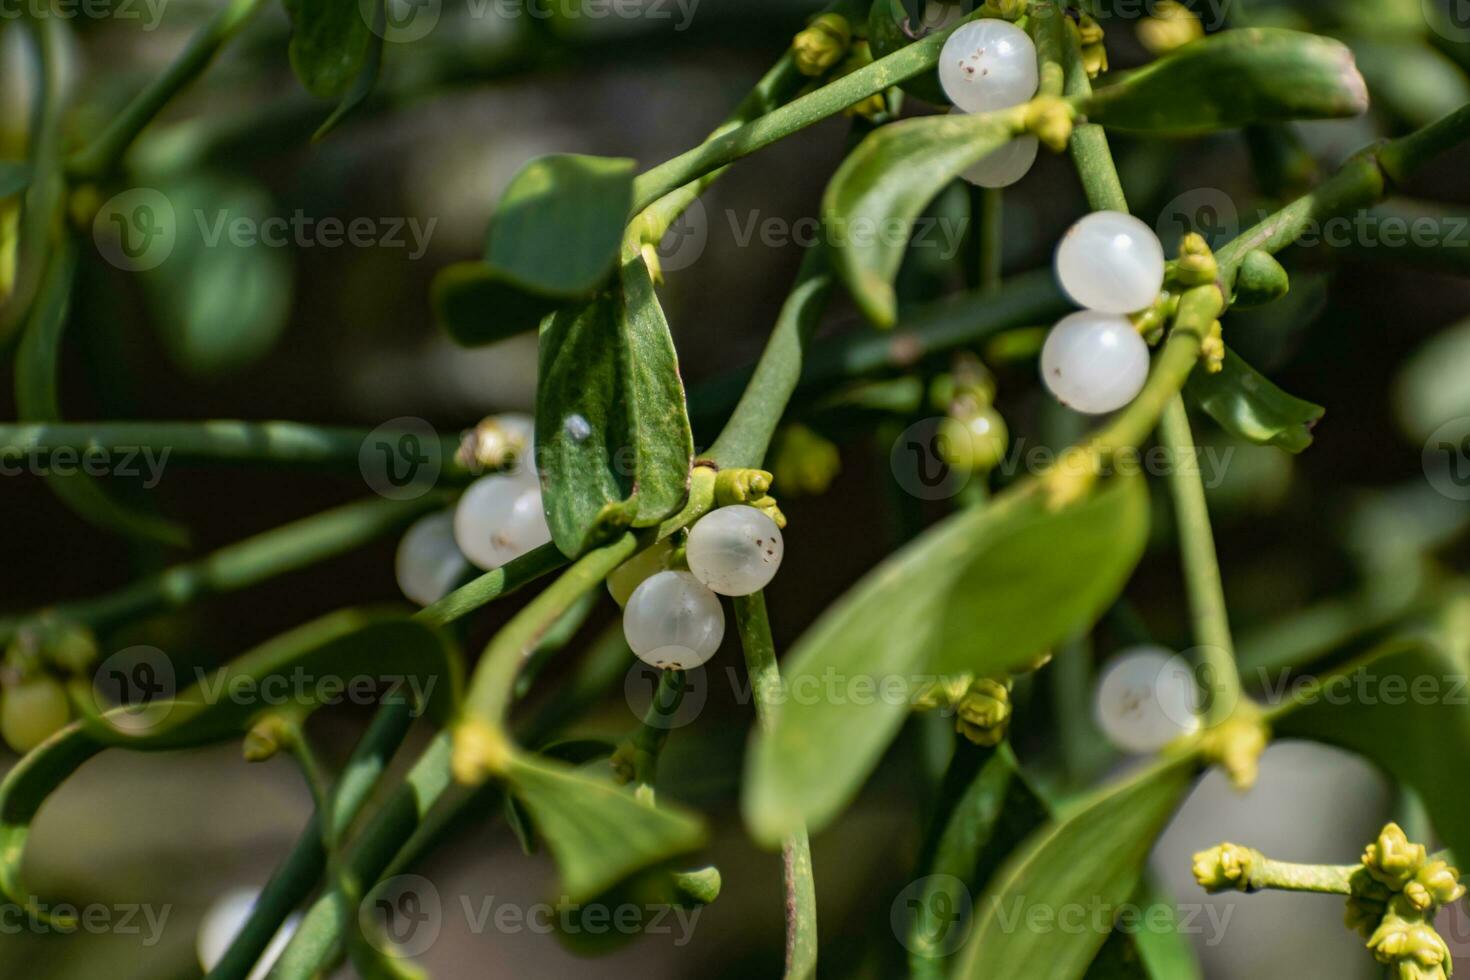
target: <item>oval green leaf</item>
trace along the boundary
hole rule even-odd
[[[534,329],[559,306],[559,301],[525,292],[500,280],[485,262],[477,260],[452,264],[436,274],[431,287],[431,304],[438,324],[458,345],[470,347],[493,343]]]
[[[514,754],[503,779],[535,825],[538,834],[556,860],[561,876],[562,892],[573,904],[594,898],[635,873],[702,846],[707,832],[698,816],[670,805],[649,806],[635,799],[632,793],[607,781],[589,777],[564,764],[519,752]]]
[[[1348,48],[1339,41],[1311,34],[1277,28],[1250,28],[1220,32],[1185,46],[1099,90],[1084,107],[1089,121],[1117,130],[1187,135],[1263,122],[1336,118],[1358,115],[1368,108],[1368,90]]]
[[[833,264],[864,314],[878,326],[891,327],[897,322],[897,302],[893,284],[909,241],[909,231],[925,206],[961,172],[1010,140],[1013,132],[1001,114],[954,114],[907,120],[881,127],[863,140],[843,162],[828,185],[822,201],[822,217],[833,249]]]
[[[571,154],[556,154],[533,159],[514,176],[499,201],[487,235],[485,259],[495,276],[509,285],[542,297],[566,299],[590,299],[608,278],[617,259],[633,197],[634,160]]]
[[[342,95],[357,77],[368,55],[371,33],[358,0],[284,0],[292,25],[289,54],[292,69],[306,89],[317,97],[330,98]]]
[[[1060,641],[1090,626],[1119,592],[1143,552],[1148,526],[1148,494],[1140,476],[1116,477],[1085,500],[1056,512],[1048,509],[1036,487],[951,516],[878,565],[819,619],[797,644],[783,670],[788,695],[775,713],[769,734],[755,734],[748,760],[743,797],[746,821],[757,839],[771,846],[804,823],[816,832],[850,802],[905,720],[917,689],[936,675],[970,672],[978,676],[998,676],[1027,664]]]
[[[985,896],[979,901],[976,920],[953,975],[956,980],[1032,976],[1058,980],[1079,980],[1112,934],[1112,918],[1100,923],[1091,914],[1081,915],[1082,929],[1064,919],[1068,909],[1118,909],[1136,893],[1151,846],[1189,787],[1196,768],[1192,758],[1172,760],[1098,792],[1049,823],[1027,841],[994,878]]]
[[[1184,389],[1191,399],[1225,429],[1238,437],[1259,445],[1273,445],[1292,453],[1300,453],[1312,443],[1312,427],[1326,413],[1323,407],[1295,397],[1282,390],[1227,348],[1222,370],[1216,373],[1196,370],[1191,373]]]

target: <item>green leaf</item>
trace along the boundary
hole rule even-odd
[[[1394,381],[1393,391],[1396,414],[1405,431],[1416,440],[1425,441],[1439,427],[1452,420],[1470,415],[1470,392],[1462,382],[1470,370],[1470,320],[1463,320],[1437,332],[1408,356]]]
[[[1103,789],[1059,816],[1029,839],[996,876],[980,903],[976,921],[953,976],[957,979],[1035,976],[1055,980],[1076,980],[1083,977],[1112,932],[1112,918],[1099,923],[1091,911],[1100,906],[1115,913],[1135,892],[1153,843],[1189,786],[1196,768],[1192,759],[1176,759]]]
[[[1375,106],[1385,107],[1410,127],[1423,127],[1470,101],[1470,81],[1456,62],[1425,41],[1413,36],[1378,36],[1354,35],[1346,39],[1368,84]]]
[[[925,207],[954,177],[1012,138],[1009,127],[992,114],[953,114],[906,120],[881,127],[864,139],[842,163],[827,186],[822,203],[822,217],[834,246],[834,266],[864,314],[878,326],[891,327],[897,322],[897,302],[893,284],[908,245],[909,229]],[[904,234],[894,234],[894,228],[904,228]]]
[[[1466,698],[1465,678],[1470,675],[1470,597],[1462,592],[1446,603],[1428,629],[1390,640],[1363,657],[1363,667],[1298,700],[1300,705],[1272,723],[1279,737],[1307,738],[1335,745],[1363,755],[1421,797],[1438,837],[1463,861],[1470,852],[1470,785],[1453,774],[1461,772],[1470,749],[1470,699]],[[1283,674],[1266,679],[1270,685],[1288,678]]]
[[[254,182],[204,176],[169,188],[167,193],[178,219],[175,243],[167,258],[156,267],[140,273],[161,339],[173,362],[193,377],[210,378],[245,368],[259,361],[272,349],[288,322],[292,300],[292,264],[289,250],[272,238],[272,226],[266,223],[275,210],[268,193]]]
[[[635,161],[628,159],[556,153],[532,160],[513,177],[498,204],[487,235],[486,260],[494,275],[507,284],[542,297],[588,299],[604,284],[616,261],[631,206]]]
[[[290,62],[295,73],[306,89],[314,95],[325,98],[340,97],[358,76],[367,58],[371,33],[357,0],[285,0],[285,7],[292,21],[292,34],[289,47]]]
[[[7,198],[18,194],[27,189],[31,182],[32,172],[30,166],[24,162],[14,161],[0,161],[0,199]]]
[[[557,308],[559,302],[525,292],[501,281],[486,263],[477,260],[452,264],[435,275],[431,289],[431,303],[438,323],[457,344],[469,347],[489,344],[532,330]]]
[[[1323,407],[1294,397],[1276,386],[1227,347],[1222,371],[1212,374],[1201,369],[1192,371],[1184,389],[1196,404],[1229,432],[1252,443],[1273,445],[1292,453],[1299,453],[1312,443],[1312,427],[1326,413]]]
[[[873,59],[879,59],[913,43],[917,38],[904,30],[904,23],[909,19],[902,0],[873,0],[868,19],[868,40]],[[938,79],[937,71],[932,68],[899,84],[904,92],[938,106],[946,106],[950,103]]]
[[[162,712],[146,704],[136,705],[131,718],[111,712],[84,719],[84,726],[103,743],[136,749],[183,748],[245,733],[260,716],[278,707],[307,713],[343,697],[344,690],[320,682],[334,678],[367,683],[367,678],[383,689],[382,698],[413,699],[421,693],[427,702],[418,706],[441,725],[458,709],[463,687],[462,668],[457,651],[436,628],[398,612],[376,609],[345,609],[322,617],[275,637],[235,659],[187,689]],[[312,683],[299,685],[302,676]]]
[[[624,265],[621,284],[589,304],[560,310],[550,319],[541,336],[536,439],[548,523],[556,545],[570,558],[629,525],[649,526],[676,510],[686,494],[693,449],[682,384],[672,341],[642,259],[635,256]]]
[[[1264,122],[1337,118],[1361,114],[1368,107],[1368,90],[1354,63],[1351,51],[1339,41],[1311,34],[1275,28],[1250,28],[1221,32],[1191,43],[1097,91],[1085,108],[1088,120],[1117,130],[1185,135]]]
[[[54,252],[32,308],[16,355],[15,396],[20,422],[60,421],[59,364],[63,336],[69,313],[70,294],[75,276],[76,260],[74,247],[62,242]],[[80,517],[105,530],[182,547],[188,544],[188,531],[180,525],[133,509],[115,500],[88,474],[77,472],[68,474],[50,474],[46,485]]]
[[[631,793],[608,782],[585,776],[566,765],[518,752],[512,758],[504,778],[507,786],[532,817],[540,838],[545,841],[560,870],[562,893],[575,904],[597,896],[632,874],[702,846],[706,835],[702,822],[695,815],[669,805],[651,806],[637,801]]]
[[[376,86],[380,73],[387,28],[386,21],[386,0],[373,0],[373,12],[374,22],[368,39],[361,69],[337,107],[315,132],[312,137],[313,141],[321,140],[351,113],[367,100]]]
[[[978,676],[997,676],[1023,666],[1060,641],[1089,627],[1119,592],[1142,553],[1147,536],[1148,500],[1142,478],[1131,476],[1114,479],[1085,500],[1056,512],[1048,509],[1039,492],[1011,493],[985,508],[967,510],[948,518],[878,565],[819,619],[797,643],[783,671],[790,696],[778,707],[770,734],[755,736],[745,777],[745,817],[756,839],[772,845],[804,822],[815,832],[826,824],[851,800],[905,720],[918,687],[935,675],[969,671]]]

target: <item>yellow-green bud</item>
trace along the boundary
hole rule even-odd
[[[1383,918],[1394,893],[1365,870],[1360,868],[1350,878],[1351,893],[1347,900],[1344,921],[1346,926],[1367,938],[1376,930]]]
[[[770,472],[752,468],[734,468],[719,471],[715,483],[715,502],[718,507],[744,503],[751,503],[756,499],[766,496],[772,485],[772,476]]]
[[[1004,738],[1012,712],[1008,689],[1002,682],[986,678],[974,682],[958,704],[956,728],[959,733],[973,743],[984,746],[994,746]]]
[[[506,429],[496,416],[489,416],[461,435],[460,445],[456,453],[456,461],[466,469],[477,472],[484,469],[498,470],[507,467],[522,453],[529,449],[522,438]]]
[[[838,63],[847,52],[851,39],[851,28],[847,20],[839,14],[825,13],[814,19],[808,27],[796,35],[792,44],[793,60],[799,72],[810,77],[819,76]]]
[[[993,16],[1009,21],[1017,21],[1027,10],[1027,0],[986,0],[982,5],[985,12]]]
[[[1424,846],[1410,842],[1401,827],[1395,823],[1388,823],[1380,833],[1376,841],[1366,846],[1361,862],[1371,875],[1391,889],[1400,890],[1425,865],[1427,855]]]
[[[1077,23],[1077,28],[1079,40],[1082,45],[1090,45],[1102,42],[1104,38],[1104,31],[1100,24],[1090,15],[1082,13]]]
[[[1218,275],[1218,264],[1208,244],[1202,236],[1194,232],[1189,232],[1181,241],[1180,254],[1172,269],[1174,280],[1187,287],[1199,286],[1214,282]]]
[[[963,472],[982,473],[994,468],[1004,457],[1008,444],[1008,429],[1002,416],[991,407],[976,407],[972,404],[961,409],[962,414],[948,416],[940,422],[937,433],[939,453],[948,464]]]
[[[257,721],[246,733],[243,743],[243,756],[246,762],[262,762],[270,759],[283,749],[289,748],[299,734],[299,730],[295,723],[278,714],[269,714]]]
[[[1226,842],[1193,855],[1192,870],[1197,881],[1207,892],[1216,893],[1233,889],[1244,891],[1249,890],[1252,865],[1262,856],[1253,849]]]
[[[1223,368],[1226,350],[1223,340],[1223,332],[1221,323],[1218,319],[1212,321],[1200,346],[1200,356],[1208,373],[1219,373]]]
[[[677,872],[672,875],[674,887],[682,900],[680,904],[697,906],[710,904],[718,898],[722,887],[722,876],[715,866],[711,865],[704,868],[686,872]]]
[[[88,673],[99,658],[97,641],[91,630],[79,624],[67,623],[58,626],[46,640],[44,652],[47,658],[61,670],[71,675],[82,675]]]
[[[1434,860],[1422,867],[1404,889],[1403,895],[1417,910],[1424,911],[1453,902],[1464,896],[1466,889],[1460,882],[1459,871],[1442,860]]]
[[[1222,767],[1235,789],[1243,791],[1254,785],[1259,769],[1259,760],[1269,742],[1270,730],[1258,711],[1247,707],[1248,702],[1242,702],[1230,718],[1204,733],[1201,746],[1206,758]]]
[[[1095,78],[1108,70],[1108,58],[1104,43],[1099,43],[1084,45],[1081,49],[1081,56],[1084,69],[1090,78]]]
[[[1147,50],[1156,55],[1166,53],[1202,37],[1204,32],[1201,22],[1186,6],[1173,0],[1160,0],[1154,7],[1153,15],[1141,21],[1137,29],[1139,40]]]
[[[1290,283],[1288,273],[1270,253],[1257,249],[1247,253],[1236,276],[1232,306],[1238,308],[1245,308],[1263,305],[1284,296],[1289,290]]]
[[[1062,152],[1066,147],[1072,131],[1075,111],[1071,105],[1059,98],[1039,96],[1029,103],[1026,112],[1025,127],[1027,132],[1033,133],[1046,146],[1056,152]]]
[[[840,471],[840,454],[835,444],[803,425],[794,424],[784,427],[778,435],[771,456],[773,479],[783,487],[783,494],[803,494],[813,496],[825,493]]]

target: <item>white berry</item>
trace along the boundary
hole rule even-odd
[[[984,188],[1003,188],[1016,183],[1029,172],[1038,154],[1038,140],[1035,135],[1026,134],[1014,138],[962,172],[961,176],[968,182]]]
[[[624,609],[623,626],[625,636],[634,654],[653,667],[689,669],[705,663],[718,649],[724,633],[724,612],[718,597],[687,571],[661,571],[648,578],[633,592]]]
[[[756,508],[746,505],[720,507],[701,518],[690,531],[686,548],[686,557],[691,573],[710,590],[727,596],[745,596],[764,588],[776,574],[783,556],[783,540],[779,529],[772,519]]]
[[[550,541],[551,535],[544,516],[539,486],[530,482],[528,477],[513,475],[490,475],[478,479],[465,490],[455,511],[454,522],[454,538],[460,550],[473,564],[484,570],[496,568]]]
[[[495,418],[503,432],[520,443],[521,448],[510,471],[512,475],[520,476],[531,482],[537,482],[534,433],[536,421],[530,414],[516,412],[499,413]]]
[[[248,919],[259,897],[260,891],[243,887],[225,894],[212,904],[200,922],[196,945],[200,964],[205,972],[212,970],[220,961]],[[300,924],[300,913],[293,913],[282,924],[250,974],[248,980],[263,980]]]
[[[629,559],[612,572],[607,578],[607,586],[610,594],[620,607],[625,606],[630,596],[643,581],[666,568],[673,551],[673,543],[666,537]]]
[[[412,524],[400,541],[395,558],[395,573],[400,590],[411,600],[421,605],[429,605],[446,595],[468,568],[468,563],[455,542],[453,512],[443,511],[422,517]]]
[[[1139,647],[1116,658],[1105,671],[1098,684],[1095,708],[1096,718],[1106,737],[1121,751],[1141,754],[1156,752],[1180,736],[1196,732],[1199,727],[1197,686],[1188,663],[1165,649],[1154,647]]]
[[[969,22],[956,29],[945,42],[939,58],[938,72],[941,85],[952,103],[965,112],[988,112],[1018,105],[1031,99],[1038,87],[1037,56],[1033,42],[1025,32],[1008,22],[992,17]]]
[[[1162,286],[1165,270],[1164,251],[1154,231],[1136,217],[1117,211],[1097,211],[1082,218],[1067,231],[1059,243],[1055,257],[1055,270],[1062,288],[1079,305],[1089,309],[1113,313],[1132,313],[1150,306],[1156,299]]]
[[[1085,414],[1101,414],[1117,410],[1134,399],[1145,383],[1149,367],[1149,353],[1147,345],[1131,322],[1122,315],[1085,310],[1065,316],[1048,334],[1041,353],[1040,364],[1043,383],[1062,404]]]

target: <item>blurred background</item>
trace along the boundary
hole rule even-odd
[[[179,260],[131,273],[85,250],[61,378],[68,419],[285,419],[369,428],[408,415],[453,434],[492,412],[532,408],[536,349],[531,335],[472,351],[454,347],[434,325],[427,292],[438,269],[479,255],[494,201],[523,162],[554,150],[630,157],[646,168],[700,142],[789,43],[817,5],[769,0],[631,3],[632,16],[589,16],[593,2],[555,4],[554,18],[526,18],[515,4],[445,2],[424,37],[388,46],[378,94],[323,142],[309,140],[332,106],[304,93],[286,63],[287,16],[270,7],[133,150],[125,182],[98,194],[151,186],[214,214],[372,220],[382,233],[398,222],[404,244],[216,248],[189,252],[199,229],[181,233]],[[1458,242],[1436,250],[1385,247],[1354,234],[1347,248],[1297,247],[1282,256],[1293,277],[1285,300],[1226,320],[1231,346],[1288,391],[1328,409],[1301,456],[1232,443],[1204,418],[1196,424],[1201,442],[1233,452],[1210,496],[1230,607],[1243,650],[1270,645],[1272,622],[1330,600],[1391,603],[1412,592],[1432,562],[1465,568],[1465,503],[1437,492],[1424,467],[1424,440],[1441,424],[1470,414],[1470,229],[1461,221]],[[288,759],[249,766],[229,747],[164,755],[103,754],[67,783],[40,814],[30,847],[29,885],[53,901],[151,906],[159,924],[59,937],[0,920],[0,975],[76,980],[196,977],[198,925],[221,895],[262,885],[309,818],[311,800]],[[486,902],[527,906],[555,889],[550,861],[523,853],[496,808],[469,821],[418,869],[442,902],[442,929],[418,960],[436,977],[636,976],[646,978],[777,976],[784,943],[780,861],[746,840],[735,796],[751,713],[733,630],[664,756],[660,791],[702,809],[715,827],[707,858],[723,870],[724,892],[689,928],[640,937],[592,960],[544,934],[477,926]],[[1470,100],[1470,11],[1429,0],[1277,3],[1215,0],[1194,7],[1206,29],[1265,22],[1335,34],[1354,47],[1374,105],[1364,118],[1178,142],[1113,140],[1130,203],[1170,249],[1189,225],[1227,237],[1369,142],[1407,131]],[[1289,860],[1350,862],[1389,814],[1411,821],[1416,807],[1362,760],[1319,746],[1283,742],[1269,750],[1260,784],[1243,797],[1207,776],[1158,846],[1155,866],[1162,891],[1214,910],[1193,937],[1208,977],[1377,975],[1333,900],[1285,895],[1203,897],[1188,872],[1189,852],[1229,838]],[[666,242],[663,300],[690,386],[757,357],[802,256],[799,245],[756,232],[809,219],[844,148],[848,121],[835,117],[737,164]],[[913,724],[846,818],[814,840],[825,976],[900,976],[904,953],[889,914],[913,878],[932,788],[931,732]],[[781,496],[790,523],[784,572],[768,596],[779,650],[878,559],[953,505],[907,497],[888,465],[894,433],[932,412],[921,400],[828,432],[841,448],[841,476],[820,496]],[[397,599],[390,538],[339,559],[102,636],[103,653],[146,642],[181,664],[214,665],[285,629],[342,606]],[[0,572],[0,613],[103,593],[188,556],[107,536],[80,522],[34,476],[0,481],[8,548]],[[360,475],[172,464],[154,488],[114,485],[193,530],[197,554],[366,493]],[[158,0],[162,8],[100,6],[68,22],[69,139],[97,131],[143,82],[159,73],[218,3]],[[1087,208],[1069,160],[1048,155],[1005,198],[1005,272],[1046,266],[1058,235]],[[1017,753],[1059,785],[1096,779],[1130,763],[1077,720],[1095,751],[1064,759],[1047,670],[1018,698]],[[1156,486],[1154,541],[1125,598],[1158,644],[1187,648],[1187,620],[1164,491]],[[1065,430],[1025,355],[989,359],[1012,438]],[[1470,213],[1469,151],[1440,158],[1384,214],[1433,213],[1443,230]],[[0,156],[23,148],[32,67],[14,18],[0,19]],[[621,738],[635,723],[648,687],[631,673],[572,729]],[[1113,71],[1151,59],[1137,37],[1148,3],[1099,9]],[[906,296],[918,302],[964,286],[963,254],[909,263]],[[313,720],[334,762],[346,756],[368,713],[338,708]],[[469,618],[465,649],[477,651],[518,604],[516,598]],[[570,664],[617,615],[604,596],[562,658]],[[867,330],[839,297],[823,334]],[[1091,647],[1100,666],[1125,644],[1106,622]],[[1440,924],[1453,946],[1470,953],[1470,923]],[[936,213],[967,202],[957,187],[935,202]],[[1288,147],[1291,167],[1272,166],[1271,148]],[[555,687],[560,661],[531,694]],[[909,99],[905,113],[936,111]]]

